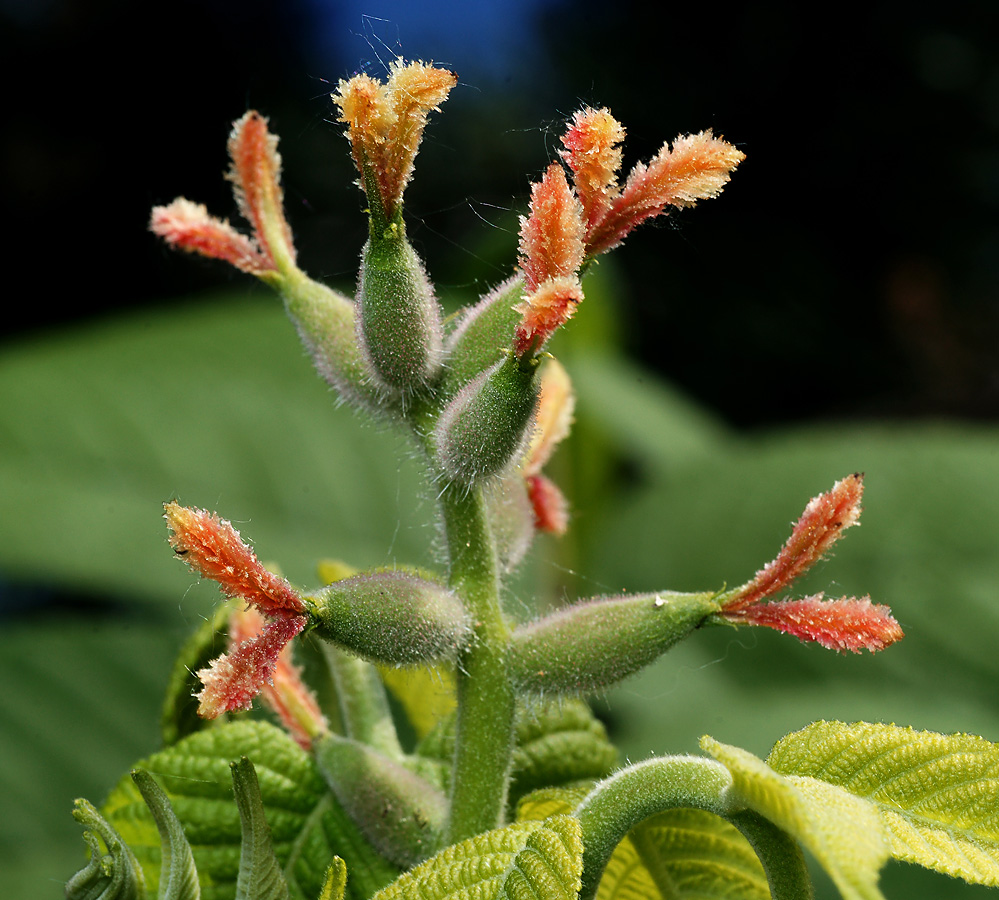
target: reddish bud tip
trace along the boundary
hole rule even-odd
[[[453,72],[420,62],[406,63],[400,58],[391,64],[389,81],[384,84],[362,73],[340,83],[332,98],[340,110],[340,121],[346,123],[356,166],[362,177],[361,186],[368,195],[369,204],[378,202],[385,216],[391,219],[399,208],[405,188],[412,174],[414,162],[429,113],[438,109],[456,83],[458,78]]]
[[[293,662],[292,645],[289,640],[280,650],[269,679],[265,679],[260,691],[265,704],[275,713],[294,740],[304,749],[309,750],[314,739],[329,730],[315,696],[302,680],[301,671]],[[243,644],[258,638],[267,627],[264,617],[251,607],[234,610],[229,621],[229,645],[231,653]],[[229,665],[234,665],[230,656]]]
[[[253,239],[235,230],[228,222],[211,216],[204,205],[194,203],[183,198],[178,198],[166,206],[153,207],[149,224],[150,230],[172,247],[227,262],[245,272],[256,275],[274,271],[273,263],[262,251]]]
[[[737,591],[726,605],[726,610],[735,611],[749,606],[785,588],[818,561],[840,537],[845,529],[858,523],[863,489],[863,474],[857,473],[838,481],[830,491],[817,496],[810,501],[793,529],[790,537],[776,558],[757,573],[753,579]]]
[[[267,130],[267,119],[251,109],[234,123],[228,142],[231,165],[227,177],[233,184],[233,192],[241,213],[252,226],[263,253],[271,263],[271,268],[283,268],[296,262],[290,229],[283,213],[283,193],[280,185],[281,159],[277,151],[278,138]]]
[[[177,556],[198,573],[217,582],[226,596],[242,598],[267,614],[280,611],[302,612],[305,608],[300,598],[284,579],[267,571],[229,522],[204,510],[182,507],[174,501],[164,504],[165,516],[170,532],[169,540]]]
[[[573,276],[546,280],[538,290],[528,296],[516,308],[523,315],[515,330],[513,350],[519,358],[528,353],[537,353],[553,333],[573,315],[576,305],[583,300],[583,291],[578,279]]]
[[[869,598],[847,598],[824,601],[822,593],[801,599],[758,604],[734,611],[724,611],[723,617],[736,624],[760,625],[793,635],[806,642],[815,642],[828,649],[859,653],[863,648],[873,652],[883,649],[903,637],[903,631],[887,606],[872,604]]]
[[[200,700],[198,714],[205,718],[214,718],[226,712],[249,709],[253,699],[272,678],[281,652],[288,642],[304,629],[307,619],[303,616],[279,614],[266,624],[259,633],[241,642],[232,650],[213,661],[208,668],[196,672],[205,687],[195,696]]]
[[[524,272],[526,293],[532,294],[546,281],[558,278],[574,277],[582,263],[584,254],[582,208],[566,181],[564,171],[559,164],[551,164],[541,181],[532,186],[530,217],[521,217],[520,264]]]
[[[671,206],[680,208],[693,205],[699,200],[716,197],[730,179],[731,173],[744,158],[743,153],[708,130],[697,134],[677,137],[671,149],[667,143],[648,165],[639,164],[632,170],[623,189],[616,195],[603,216],[590,223],[586,239],[588,255],[596,255],[616,247],[630,231],[649,218],[659,215]]]
[[[605,109],[583,108],[575,114],[571,126],[561,140],[566,149],[559,154],[573,172],[575,188],[584,209],[588,227],[593,225],[607,210],[612,199],[618,192],[617,179],[622,160],[621,144],[625,136],[625,128]]]
[[[526,477],[526,484],[529,498],[534,515],[534,525],[537,530],[559,536],[565,534],[569,521],[568,503],[562,491],[546,476],[539,474]]]

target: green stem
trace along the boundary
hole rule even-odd
[[[403,755],[382,681],[374,666],[323,641],[322,646],[324,655],[335,684],[342,720],[347,737],[370,746],[392,759],[401,759]]]
[[[674,756],[653,759],[624,769],[599,784],[581,802],[573,813],[581,822],[584,849],[581,900],[592,900],[605,867],[614,850],[630,829],[646,818],[674,808],[696,808],[724,816],[731,815],[728,792],[733,780],[725,766],[708,759],[688,756]]]
[[[457,726],[449,826],[445,843],[452,844],[500,825],[506,804],[509,770],[513,746],[514,692],[506,660],[510,632],[500,610],[496,553],[481,492],[450,484],[444,489],[441,498],[450,563],[449,586],[462,598],[474,623],[475,637],[459,659],[457,668],[458,694]]]
[[[765,870],[773,900],[814,900],[813,884],[800,846],[792,837],[768,820],[750,810],[744,810],[727,818],[743,834],[752,846]]]

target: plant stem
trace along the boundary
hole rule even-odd
[[[369,745],[390,758],[401,759],[404,751],[400,745],[383,684],[374,666],[323,641],[322,649],[336,687],[342,721],[347,737]]]
[[[695,808],[725,816],[729,814],[728,791],[732,783],[732,777],[726,768],[712,760],[689,756],[673,756],[653,759],[624,769],[599,784],[581,802],[573,813],[581,822],[584,849],[581,900],[592,900],[605,867],[616,846],[633,826],[650,816],[675,808]]]
[[[788,834],[766,819],[751,810],[745,810],[727,818],[746,837],[763,865],[774,900],[814,900],[814,887],[800,845]]]
[[[508,774],[513,746],[514,693],[506,662],[509,631],[500,608],[496,553],[481,492],[452,484],[444,488],[441,498],[450,563],[449,586],[462,598],[474,623],[475,637],[457,663],[457,727],[449,826],[445,843],[452,844],[500,825],[507,799]]]

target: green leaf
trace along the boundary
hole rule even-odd
[[[738,898],[742,900],[769,900],[770,894],[766,876],[756,855],[746,840],[735,827],[716,815],[696,809],[677,809],[650,818],[633,828],[615,850],[603,874],[596,895],[597,900],[617,900],[640,897],[650,900],[705,900],[709,898]]]
[[[578,893],[582,869],[582,846],[579,822],[573,817],[559,815],[541,822],[524,821],[485,833],[451,846],[407,873],[375,896],[374,900],[492,900],[573,900]]]
[[[344,857],[353,874],[346,891],[351,900],[364,900],[394,879],[399,871],[381,859],[367,843],[329,791],[310,757],[281,730],[260,721],[239,721],[198,732],[140,762],[138,766],[157,775],[184,827],[198,868],[204,900],[234,900],[240,868],[241,824],[234,798],[230,763],[244,755],[253,761],[260,787],[265,815],[271,829],[274,848],[293,897],[307,900],[320,894],[329,862],[335,853]],[[160,876],[159,836],[152,819],[131,779],[126,778],[112,791],[103,812],[130,845],[145,871],[150,888],[157,886]]]
[[[758,813],[809,849],[830,876],[846,900],[885,900],[877,885],[880,870],[889,857],[888,834],[874,805],[836,786],[807,777],[780,775],[757,757],[742,749],[722,744],[706,736],[701,740],[702,748],[727,767],[733,777],[733,791],[746,807]]]
[[[890,725],[863,723],[817,722],[778,741],[767,760],[773,769],[786,775],[808,776],[838,786],[875,804],[889,831],[892,856],[977,884],[999,886],[999,746],[977,736],[964,734],[945,735]]]
[[[347,871],[345,862],[339,857],[334,857],[326,872],[324,884],[318,900],[343,900],[347,881]]]
[[[617,750],[608,740],[606,730],[582,700],[560,701],[533,703],[519,712],[516,728],[517,745],[513,755],[510,795],[512,804],[529,791],[546,786],[557,786],[577,781],[607,776],[617,763]]]
[[[253,765],[248,758],[244,757],[239,761],[231,763],[232,779],[236,802],[239,812],[242,836],[239,869],[236,892],[236,900],[290,900],[288,887],[275,854],[261,796],[259,784]]]
[[[118,833],[86,799],[77,799],[72,816],[87,829],[83,834],[90,851],[89,863],[66,882],[66,900],[144,900],[146,893],[142,871],[134,855]]]
[[[543,788],[534,791],[521,798],[517,805],[516,821],[541,821],[555,815],[571,813],[576,806],[592,789],[594,785],[592,782],[582,782],[571,786]]]
[[[136,770],[131,773],[132,779],[142,795],[159,831],[161,842],[161,869],[158,894],[159,900],[200,900],[201,892],[191,848],[180,823],[165,793],[147,771]]]

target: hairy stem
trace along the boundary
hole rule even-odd
[[[581,821],[584,848],[581,900],[592,900],[605,867],[615,848],[631,828],[650,816],[676,808],[695,808],[725,816],[730,815],[728,791],[733,779],[727,769],[719,763],[703,758],[688,756],[675,756],[654,759],[625,768],[599,784],[580,802],[573,814]]]
[[[446,840],[449,845],[500,825],[506,803],[508,778],[513,744],[514,692],[506,660],[510,632],[500,610],[496,553],[480,490],[448,485],[441,498],[450,563],[449,586],[462,598],[474,623],[475,636],[457,662],[458,701],[456,741],[449,826]]]
[[[323,641],[322,646],[324,655],[335,684],[342,720],[347,737],[369,745],[390,758],[399,759],[404,755],[399,741],[383,684],[374,666]]]
[[[751,810],[744,810],[727,818],[746,838],[756,853],[766,872],[773,900],[814,900],[813,884],[800,845],[788,834],[766,819]]]

